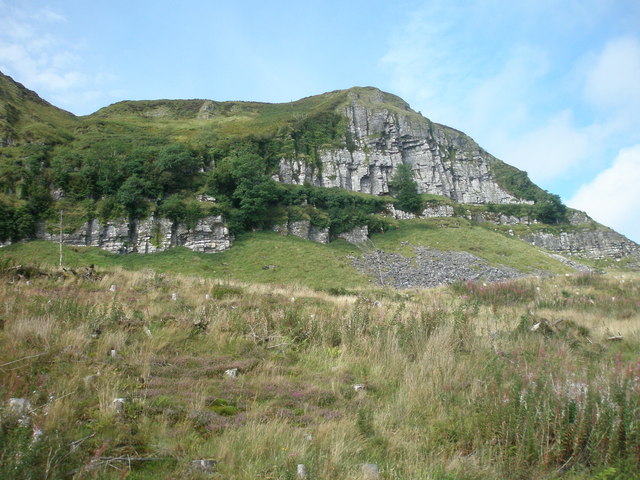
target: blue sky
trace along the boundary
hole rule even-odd
[[[370,85],[398,94],[429,119],[464,131],[495,156],[526,171],[538,185],[561,196],[566,203],[640,242],[640,3],[636,0],[583,0],[353,1],[170,1],[0,0],[0,69],[54,104],[82,116],[116,101],[128,99],[187,98],[284,102],[337,89]]]

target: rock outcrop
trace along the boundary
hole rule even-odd
[[[350,243],[356,244],[360,244],[365,243],[368,239],[368,228],[365,224],[364,226],[357,226],[349,231],[338,234],[338,238],[343,239]]]
[[[183,246],[194,251],[209,253],[220,252],[231,248],[232,238],[221,216],[209,216],[199,220],[191,230],[182,224],[177,224],[167,219],[153,217],[143,220],[135,220],[130,222],[125,219],[120,219],[101,223],[96,219],[86,223],[83,227],[70,234],[62,233],[62,244],[76,246],[95,246],[114,253],[150,253],[159,252],[175,246]],[[37,234],[38,238],[56,242],[60,240],[59,233],[47,232],[42,224]]]
[[[378,195],[389,193],[389,183],[397,166],[405,162],[412,166],[420,193],[428,193],[446,196],[459,203],[477,204],[496,203],[524,203],[499,186],[491,170],[490,163],[496,160],[479,147],[472,139],[461,132],[432,122],[411,110],[407,104],[395,97],[375,89],[358,89],[348,93],[350,102],[340,113],[347,118],[348,146],[336,149],[324,149],[319,152],[319,166],[294,158],[281,158],[278,180],[285,183],[302,184],[306,182],[320,187],[338,187],[354,191]],[[392,104],[387,97],[394,99]]]
[[[576,230],[558,233],[534,232],[525,234],[521,238],[531,244],[558,253],[581,256],[594,259],[615,258],[620,258],[631,255],[640,257],[640,246],[622,235],[610,230]]]
[[[324,244],[329,243],[329,228],[319,228],[311,224],[310,220],[300,220],[298,221],[291,221],[285,224],[280,224],[273,227],[273,230],[285,236],[290,235],[296,236],[308,240]]]

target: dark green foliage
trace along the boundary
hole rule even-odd
[[[13,220],[12,239],[15,240],[23,239],[32,237],[35,233],[36,227],[35,218],[28,206],[23,206],[15,210]]]
[[[391,182],[392,191],[397,199],[395,206],[402,211],[417,213],[422,209],[422,202],[418,193],[417,184],[413,176],[413,171],[410,164],[401,164],[397,167]]]
[[[558,195],[551,194],[545,191],[546,196],[540,195],[536,201],[533,211],[534,217],[540,221],[549,224],[566,222],[566,212],[567,208],[562,203]]]
[[[14,210],[12,206],[0,200],[0,243],[10,239],[13,235],[14,221]]]
[[[325,147],[336,146],[341,140],[344,133],[344,121],[343,117],[334,112],[323,112],[312,116],[304,117],[293,124],[293,129],[290,135],[294,143],[295,152],[297,155],[302,154],[310,156],[314,161],[318,161],[318,149]]]
[[[119,189],[115,196],[116,202],[123,206],[131,218],[143,218],[148,211],[148,203],[146,199],[150,190],[150,184],[146,181],[136,175],[134,175],[126,179],[126,180]]]
[[[175,192],[184,189],[193,188],[194,178],[198,172],[200,167],[200,163],[193,153],[185,146],[181,144],[173,144],[161,149],[158,154],[158,158],[155,166],[157,170],[158,176],[157,180],[165,192]]]
[[[161,216],[169,219],[175,223],[179,223],[183,224],[189,229],[194,228],[198,221],[206,215],[199,202],[192,200],[186,200],[179,195],[172,195],[162,202],[159,207],[158,212]]]

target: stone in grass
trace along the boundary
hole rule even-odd
[[[112,400],[112,403],[116,412],[121,414],[124,410],[124,406],[128,399],[124,398],[116,398]]]
[[[307,479],[308,477],[305,465],[303,464],[299,464],[297,465],[296,478],[299,479]]]
[[[8,402],[8,408],[10,412],[19,415],[24,415],[29,413],[32,411],[31,404],[29,400],[25,398],[10,398]]]
[[[177,301],[178,296],[177,293],[172,293],[171,296],[171,300],[173,301]]]
[[[115,286],[117,285],[113,284],[111,285],[109,290],[112,292],[116,292],[117,287]]]
[[[377,464],[366,463],[361,466],[364,480],[379,480],[380,477]]]
[[[218,462],[214,459],[198,459],[196,460],[192,460],[190,463],[192,470],[205,473],[213,473],[215,469]]]
[[[238,368],[233,368],[225,370],[224,375],[230,378],[234,378],[233,379],[237,378],[238,374]]]

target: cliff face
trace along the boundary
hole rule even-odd
[[[481,149],[472,139],[460,132],[431,122],[412,110],[405,104],[391,104],[383,92],[373,89],[361,89],[348,94],[350,103],[339,112],[347,118],[348,147],[337,149],[324,149],[319,152],[319,167],[298,159],[286,158],[281,159],[278,180],[285,183],[301,184],[306,182],[323,187],[338,187],[354,191],[378,195],[389,193],[389,183],[397,166],[405,162],[412,166],[420,193],[428,193],[446,196],[459,203],[477,204],[494,203],[523,203],[498,185],[491,171],[490,163],[496,160]]]
[[[620,258],[631,255],[640,255],[640,246],[622,235],[612,231],[599,230],[591,231],[569,231],[556,234],[540,232],[533,232],[520,237],[527,242],[554,252],[565,254],[582,256],[593,259]]]
[[[144,220],[128,222],[125,218],[102,223],[95,219],[71,234],[63,234],[62,241],[65,245],[80,246],[95,246],[114,253],[150,253],[159,252],[175,246],[183,246],[197,252],[213,253],[223,251],[231,247],[232,238],[220,215],[202,218],[191,230],[181,224],[176,224],[167,219],[148,218]],[[38,232],[37,237],[41,239],[58,242],[60,238],[58,233],[46,232],[42,225]]]

